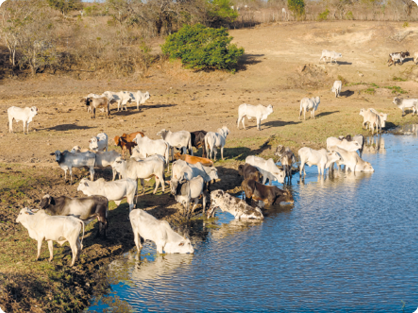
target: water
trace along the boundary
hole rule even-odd
[[[136,262],[131,253],[112,263],[109,272],[113,292],[109,297],[117,297],[128,302],[136,312],[192,311],[243,312],[413,312],[418,306],[418,254],[416,247],[418,236],[416,225],[418,214],[417,205],[418,141],[415,137],[386,135],[378,154],[375,147],[366,150],[363,158],[371,163],[376,171],[372,174],[342,175],[333,179],[318,179],[316,167],[307,168],[307,176],[304,183],[298,183],[299,175],[294,175],[292,189],[296,204],[276,207],[267,211],[264,222],[248,224],[234,221],[228,214],[217,214],[220,218],[220,229],[208,229],[206,233],[191,238],[196,250],[194,255],[178,255],[156,256],[154,244],[148,243],[143,250],[140,263]],[[101,311],[106,305],[101,302],[89,309]]]

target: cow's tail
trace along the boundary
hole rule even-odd
[[[83,249],[83,245],[82,243],[84,238],[85,230],[85,226],[83,221],[79,219],[79,221],[82,225],[83,232],[82,237],[80,241],[81,249]]]

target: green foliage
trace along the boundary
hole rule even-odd
[[[408,22],[404,22],[402,27],[405,28],[409,27],[409,23]]]
[[[349,82],[346,80],[348,79],[346,79],[340,75],[337,76],[338,80],[340,80],[344,86],[347,86]]]
[[[236,20],[238,16],[238,12],[237,12],[230,7],[234,4],[229,0],[207,0],[207,8],[208,6],[207,16],[210,26],[215,27],[224,26],[228,25]]]
[[[65,14],[73,10],[79,10],[83,8],[83,6],[81,2],[81,0],[47,0],[47,2],[50,7],[59,11],[63,14]]]
[[[367,94],[374,95],[376,91],[375,90],[374,88],[369,88],[367,89],[361,90],[361,93],[365,93]]]
[[[327,20],[328,16],[330,12],[327,8],[324,12],[318,14],[318,20],[321,21]]]
[[[244,54],[244,48],[238,48],[235,44],[231,44],[232,39],[225,28],[215,29],[206,27],[200,24],[190,26],[185,24],[178,32],[167,37],[164,45],[162,45],[162,50],[164,54],[168,55],[171,59],[180,58],[185,67],[199,69],[225,69],[234,72],[240,57]]]
[[[383,87],[390,90],[392,90],[392,94],[404,94],[409,93],[401,88],[402,87],[396,86],[385,86],[387,87]]]
[[[395,76],[391,79],[394,81],[402,81],[403,82],[408,80],[400,77],[398,77]]]
[[[350,12],[347,12],[345,16],[347,20],[354,20],[354,16],[352,12],[353,11],[348,11]]]
[[[305,13],[305,4],[304,0],[288,0],[288,7],[291,12],[299,19],[302,19]]]

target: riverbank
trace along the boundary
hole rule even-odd
[[[84,148],[92,136],[105,130],[110,139],[125,132],[143,131],[151,138],[156,139],[156,133],[163,128],[175,131],[183,129],[213,131],[225,125],[231,130],[225,149],[225,161],[216,162],[221,180],[213,186],[234,193],[239,191],[241,181],[237,174],[237,168],[247,155],[255,154],[272,158],[277,143],[289,146],[295,152],[302,146],[317,148],[324,147],[326,137],[368,132],[361,129],[360,109],[371,107],[388,114],[388,127],[416,123],[418,118],[409,113],[403,118],[401,112],[392,102],[394,95],[416,97],[415,65],[410,61],[401,66],[387,68],[387,51],[397,50],[397,44],[387,40],[387,31],[403,32],[401,23],[347,22],[278,24],[252,29],[231,31],[235,41],[246,50],[241,70],[234,75],[221,72],[195,72],[183,69],[178,62],[166,62],[150,69],[147,77],[139,81],[125,80],[77,80],[43,75],[24,81],[3,81],[0,87],[0,125],[7,125],[7,108],[11,106],[38,106],[39,113],[30,125],[31,133],[23,136],[21,124],[14,124],[15,134],[9,134],[5,126],[0,131],[0,191],[2,195],[0,206],[0,231],[4,234],[0,239],[0,307],[7,312],[79,311],[88,305],[92,295],[102,293],[108,287],[101,279],[109,262],[134,246],[130,225],[126,218],[129,210],[125,202],[117,209],[112,202],[109,220],[109,238],[105,240],[91,238],[98,226],[94,223],[88,226],[81,258],[72,269],[68,267],[70,253],[68,245],[61,247],[55,246],[53,263],[47,263],[48,250],[44,242],[40,261],[35,262],[36,244],[21,225],[15,223],[17,212],[24,206],[35,206],[43,194],[81,196],[76,190],[78,182],[85,173],[74,169],[75,185],[64,185],[63,171],[59,169],[50,153],[79,145]],[[101,93],[106,90],[132,90],[151,91],[151,99],[137,111],[133,104],[124,112],[116,112],[113,106],[111,119],[105,119],[100,112],[93,121],[80,102],[80,98],[90,93]],[[174,226],[182,223],[178,205],[169,197],[168,192],[152,195],[149,181],[146,195],[139,198],[138,207],[145,209],[158,218],[166,219]],[[275,111],[261,124],[261,131],[256,130],[255,121],[247,122],[248,130],[236,129],[237,109],[241,103],[273,105]],[[315,119],[298,120],[300,98],[318,96],[322,97]],[[344,54],[340,65],[318,64],[321,49],[329,47]],[[333,80],[345,79],[342,97],[337,99],[330,91]],[[415,34],[405,38],[405,46],[412,45]],[[110,172],[98,172],[98,177],[110,178]],[[410,29],[418,28],[412,22]]]

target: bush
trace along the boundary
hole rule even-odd
[[[318,14],[318,20],[321,21],[327,20],[328,16],[330,12],[327,8],[324,12]]]
[[[231,44],[232,39],[225,28],[215,29],[206,27],[200,24],[197,24],[192,26],[184,25],[178,32],[167,37],[164,45],[162,45],[162,51],[172,59],[176,58],[180,58],[185,67],[199,69],[226,69],[234,72],[236,68],[239,59],[244,53],[244,48],[238,48],[235,44]]]
[[[47,0],[47,2],[50,7],[59,11],[64,15],[71,11],[83,9],[83,4],[82,6],[81,0]]]
[[[403,28],[405,28],[409,27],[409,23],[408,22],[404,22],[403,24]]]
[[[350,12],[347,12],[345,17],[346,17],[347,20],[354,20],[354,16],[352,12],[353,11],[348,11]]]
[[[304,0],[288,0],[288,7],[291,12],[299,19],[300,19],[304,16],[305,12],[305,5]]]

